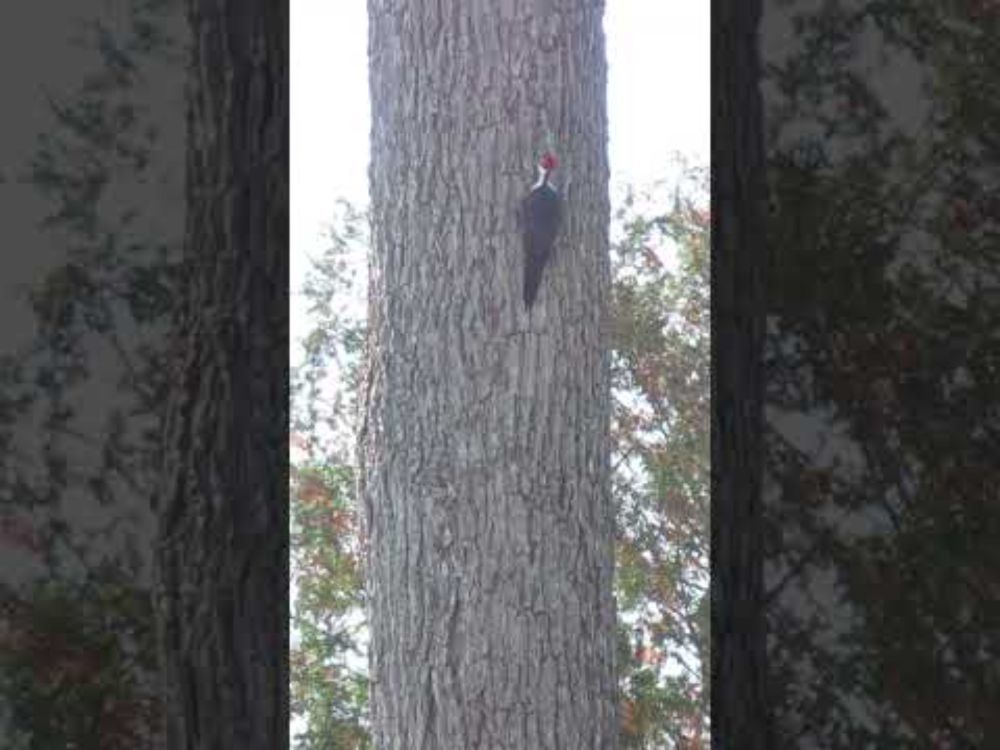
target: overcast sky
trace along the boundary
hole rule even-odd
[[[309,256],[317,256],[325,249],[324,228],[332,218],[335,199],[343,197],[357,204],[367,203],[368,118],[366,1],[362,0],[291,0],[291,241],[293,289],[299,287]],[[709,3],[705,0],[607,0],[606,25],[609,74],[610,159],[613,185],[627,182],[643,184],[669,175],[672,152],[681,152],[707,165],[709,153],[710,124]],[[302,312],[294,297],[292,305],[293,328],[301,332]]]

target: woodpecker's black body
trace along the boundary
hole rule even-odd
[[[526,307],[530,309],[537,295],[544,269],[552,255],[556,237],[560,226],[562,209],[560,196],[548,182],[549,169],[544,164],[541,168],[541,178],[523,202],[521,211],[524,240],[524,300]]]

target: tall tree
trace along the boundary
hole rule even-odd
[[[168,699],[167,746],[173,748],[272,748],[285,746],[288,737],[287,606],[279,595],[287,589],[287,369],[277,365],[287,351],[287,116],[287,5],[256,1],[192,2],[188,5],[194,41],[190,83],[187,176],[186,274],[164,434],[164,456],[158,492],[157,603]]]
[[[372,125],[371,183],[373,256],[370,281],[369,346],[360,437],[360,490],[366,533],[371,632],[371,707],[375,745],[381,748],[613,748],[617,742],[614,669],[613,516],[609,482],[609,361],[606,338],[609,290],[606,81],[601,2],[572,2],[568,8],[537,1],[415,3],[369,0]],[[522,249],[515,215],[540,152],[550,147],[561,157],[566,209],[561,237],[530,315],[522,304]]]
[[[761,508],[761,427],[762,385],[760,361],[763,326],[763,294],[765,198],[763,137],[759,83],[757,31],[761,8],[759,0],[736,2],[713,2],[713,88],[716,92],[712,144],[714,169],[712,234],[714,239],[712,307],[713,415],[711,457],[714,510],[712,527],[713,745],[756,749],[771,748],[765,702]]]

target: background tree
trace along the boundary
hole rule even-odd
[[[713,229],[714,242],[712,314],[713,318],[713,415],[711,464],[713,473],[712,598],[714,737],[719,741],[757,750],[773,747],[765,686],[763,599],[763,570],[761,472],[762,374],[761,363],[764,310],[766,187],[764,176],[764,140],[760,93],[760,60],[756,42],[761,9],[760,1],[713,3],[713,113],[712,156],[715,171]]]
[[[187,218],[184,246],[185,277],[176,325],[157,494],[156,601],[167,700],[167,745],[172,748],[242,747],[270,749],[288,744],[287,608],[281,595],[288,583],[287,369],[281,365],[287,345],[288,253],[288,6],[263,1],[211,3],[194,0],[188,6],[193,42],[188,95],[187,174]]]
[[[612,747],[616,746],[612,577],[613,516],[609,488],[608,219],[603,3],[579,4],[571,13],[534,3],[417,5],[402,13],[392,2],[369,2],[372,115],[372,255],[368,348],[360,442],[360,496],[365,522],[371,639],[371,707],[375,747]],[[547,139],[562,159],[568,206],[557,259],[530,317],[520,301],[521,245],[514,214]]]
[[[111,4],[109,16],[84,27],[84,40],[98,50],[100,64],[74,97],[51,99],[58,127],[42,137],[30,177],[57,205],[46,226],[66,244],[69,260],[53,268],[31,294],[40,334],[30,347],[5,362],[5,444],[14,445],[30,419],[42,416],[42,444],[27,444],[4,474],[18,511],[6,514],[4,529],[34,556],[51,585],[12,584],[5,619],[7,642],[3,688],[19,732],[11,734],[24,746],[73,745],[109,747],[155,746],[161,707],[154,697],[160,675],[152,647],[150,526],[161,520],[161,577],[166,641],[173,699],[192,698],[172,706],[170,747],[183,747],[220,738],[190,727],[201,724],[248,736],[273,748],[286,736],[284,653],[285,612],[274,606],[274,592],[284,590],[284,437],[285,421],[265,423],[271,405],[285,402],[285,373],[271,359],[286,341],[269,326],[283,324],[270,310],[285,311],[284,277],[287,193],[283,193],[285,58],[282,18],[245,5],[223,19],[193,3],[190,19],[200,34],[191,110],[198,136],[223,125],[218,152],[196,138],[189,166],[189,254],[183,263],[178,259],[184,183],[170,146],[183,144],[183,107],[169,97],[187,60],[183,39],[187,21],[170,0],[125,0]],[[178,298],[188,306],[180,348],[195,343],[217,369],[195,359],[184,363],[182,380],[170,382],[166,347],[160,346]],[[161,486],[161,518],[148,511],[164,447],[159,443],[168,385],[174,388],[168,472]],[[280,474],[269,485],[243,470],[225,471],[262,443],[276,461],[242,463]],[[241,65],[233,83],[242,88],[232,100],[216,73],[229,62]],[[207,406],[193,418],[207,443],[188,442],[188,404]],[[238,485],[249,478],[264,495],[255,515]],[[209,495],[218,511],[223,495],[240,512],[207,514]],[[246,403],[258,404],[257,421],[235,424]],[[93,504],[99,507],[96,529],[81,522]],[[242,442],[212,433],[221,420]],[[265,610],[263,619],[235,606],[257,603]],[[223,273],[240,270],[235,286],[218,284]],[[151,188],[178,199],[171,204],[149,194]],[[194,525],[207,534],[177,540]],[[216,530],[233,546],[214,548]],[[232,108],[213,110],[206,100],[225,101]],[[204,391],[225,382],[229,395]],[[241,642],[238,634],[259,624],[251,638]],[[220,251],[206,263],[199,250]],[[271,701],[271,711],[261,710],[256,700]],[[216,220],[228,209],[231,223]],[[260,215],[267,225],[249,226]]]

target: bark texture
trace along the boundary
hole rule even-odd
[[[372,163],[370,169],[373,241],[369,354],[359,459],[367,541],[371,631],[371,701],[376,747],[385,750],[503,748],[522,750],[615,748],[617,735],[614,669],[613,512],[609,489],[609,365],[605,332],[609,286],[606,82],[602,2],[522,0],[369,0]],[[554,181],[567,200],[563,229],[530,316],[522,301],[522,246],[516,210],[535,177],[535,162],[550,147],[562,160]]]
[[[288,744],[287,605],[288,568],[287,373],[288,226],[287,153],[287,5],[263,0],[190,1],[193,46],[189,85],[185,299],[181,306],[172,393],[165,429],[162,473],[158,490],[157,611],[166,683],[167,745],[170,749],[279,748]]]
[[[763,750],[772,749],[765,695],[765,654],[762,585],[761,483],[762,461],[762,398],[761,351],[763,328],[763,283],[766,197],[757,33],[761,0],[714,0],[713,5],[713,254],[712,317],[713,403],[712,456],[713,496],[712,541],[712,747]]]

